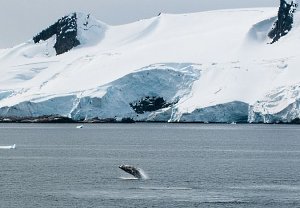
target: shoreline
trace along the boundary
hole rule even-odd
[[[242,122],[204,122],[200,121],[190,122],[185,122],[179,121],[179,122],[157,121],[136,121],[131,118],[122,118],[121,120],[114,118],[109,118],[101,119],[97,118],[86,120],[74,120],[68,117],[58,116],[53,116],[29,117],[0,117],[0,123],[35,123],[39,124],[46,123],[56,123],[54,124],[63,123],[68,123],[97,124],[105,123],[112,124],[121,124],[128,123],[126,124],[141,123],[158,123],[167,124],[165,123],[172,124],[230,124],[228,125],[243,124],[255,125],[259,124],[270,125],[276,124],[285,125],[299,125],[300,123],[300,119],[296,119],[291,122],[284,122],[266,123],[260,122],[256,123]]]

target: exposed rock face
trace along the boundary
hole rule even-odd
[[[271,44],[276,42],[283,36],[287,35],[290,30],[292,29],[293,25],[293,21],[294,21],[293,17],[297,7],[297,3],[294,2],[296,1],[292,1],[289,3],[285,0],[281,0],[280,3],[280,7],[278,13],[278,18],[273,27],[271,31],[268,35],[272,40]]]
[[[77,17],[76,12],[72,14],[64,17],[60,19],[54,24],[44,30],[33,38],[34,42],[37,43],[41,41],[42,40],[47,40],[53,36],[54,35],[56,35],[56,42],[54,46],[57,55],[62,54],[66,52],[79,45],[80,45],[80,41],[77,38]]]
[[[135,103],[130,103],[130,105],[135,112],[139,114],[142,114],[146,112],[151,112],[156,111],[163,108],[169,107],[171,104],[166,102],[163,97],[158,97],[152,96],[154,97],[147,96],[146,97]]]
[[[75,121],[67,117],[65,117],[58,115],[52,115],[50,116],[29,117],[14,117],[4,118],[0,117],[0,123],[74,123]]]

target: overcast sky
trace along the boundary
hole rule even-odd
[[[9,47],[18,44],[27,40],[40,31],[54,22],[61,17],[69,13],[76,11],[90,13],[98,19],[109,24],[114,25],[122,24],[132,22],[140,19],[152,17],[161,12],[166,13],[184,13],[211,10],[233,8],[258,7],[273,7],[279,5],[279,0],[0,0],[0,48]]]

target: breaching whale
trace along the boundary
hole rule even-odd
[[[119,166],[119,168],[128,173],[132,175],[136,178],[138,179],[142,179],[143,177],[143,176],[140,169],[130,165],[123,165]]]

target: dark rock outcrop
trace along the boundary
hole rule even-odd
[[[286,0],[281,0],[280,3],[280,7],[278,13],[278,18],[274,24],[273,28],[272,29],[268,35],[272,40],[271,44],[272,44],[276,42],[283,36],[287,35],[290,30],[292,29],[294,20],[294,12],[296,11],[297,5],[293,0],[290,4],[285,1]]]
[[[142,114],[146,112],[151,112],[156,111],[160,109],[168,107],[173,104],[167,103],[162,97],[158,97],[152,96],[154,97],[146,96],[139,101],[134,103],[130,103],[131,108],[137,113],[140,114]]]
[[[37,43],[41,41],[42,40],[47,40],[53,36],[54,35],[56,35],[56,42],[54,46],[57,55],[63,54],[64,53],[79,45],[80,45],[80,41],[77,38],[77,17],[76,12],[72,14],[64,17],[60,19],[54,24],[44,30],[33,38],[34,42]]]
[[[291,124],[300,124],[300,118],[297,118],[293,120],[292,119]]]
[[[70,118],[58,115],[44,115],[46,116],[30,117],[12,117],[4,118],[0,117],[0,123],[73,123],[77,122],[75,121]]]

